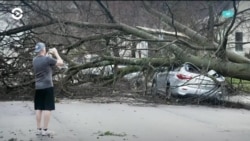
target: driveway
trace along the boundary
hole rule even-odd
[[[161,105],[137,103],[136,105],[115,103],[111,103],[107,104],[103,103],[95,103],[86,101],[66,100],[56,104],[56,108],[51,119],[50,129],[56,132],[55,136],[49,137],[36,136],[34,132],[36,127],[35,118],[35,114],[33,108],[33,103],[29,101],[20,101],[0,102],[0,140],[3,141],[128,141],[199,141],[250,141],[250,111],[243,109],[214,108],[202,106],[177,106]]]

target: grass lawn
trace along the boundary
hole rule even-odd
[[[228,83],[234,85],[232,86],[238,89],[249,93],[250,93],[250,81],[246,80],[242,80],[235,78],[228,78],[230,77],[226,78],[226,80]]]

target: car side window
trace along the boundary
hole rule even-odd
[[[185,68],[188,72],[195,73],[199,73],[199,70],[193,66],[189,64],[188,63],[185,67]]]
[[[168,67],[160,67],[156,70],[159,72],[163,72],[169,69],[166,68]]]
[[[172,65],[168,67],[168,71],[172,71],[174,67],[172,66],[174,65]]]
[[[178,67],[173,70],[175,71],[180,71],[181,67]]]

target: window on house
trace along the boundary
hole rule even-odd
[[[238,51],[243,51],[243,43],[242,45],[243,39],[243,32],[236,32],[235,35],[235,50]]]

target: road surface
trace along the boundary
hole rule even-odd
[[[238,141],[250,141],[250,111],[242,109],[215,108],[203,106],[176,106],[149,104],[139,104],[135,105],[115,103],[104,104],[98,103],[91,103],[84,101],[63,101],[56,104],[56,109],[53,113],[50,124],[50,130],[54,131],[55,135],[51,137],[35,136],[36,125],[35,120],[35,113],[33,109],[33,103],[29,101],[10,101],[8,102],[0,102],[0,141],[155,141]]]

